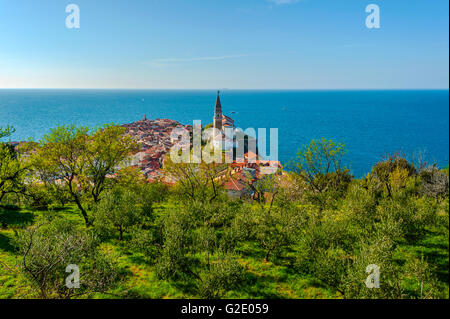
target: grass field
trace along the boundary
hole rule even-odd
[[[271,262],[264,262],[264,252],[252,242],[246,242],[239,245],[238,252],[246,258],[240,258],[239,262],[246,270],[246,282],[242,284],[238,290],[228,291],[224,298],[305,298],[309,299],[332,298],[341,298],[340,294],[330,290],[317,279],[300,276],[289,264],[289,251],[283,262],[275,264]],[[194,288],[189,280],[175,282],[158,279],[152,262],[146,259],[145,256],[128,248],[124,241],[108,240],[102,244],[102,248],[114,257],[120,268],[123,280],[106,294],[96,294],[89,297],[96,298],[150,298],[154,299],[167,298],[197,298]],[[7,229],[0,229],[0,298],[34,298],[38,296],[28,282],[18,270],[22,261],[13,245],[14,236],[17,230],[34,224],[46,211],[34,211],[23,209],[0,208],[0,221],[8,225]],[[443,234],[433,230],[428,230],[426,236],[419,242],[413,245],[404,244],[397,247],[395,258],[401,264],[408,256],[423,257],[436,267],[440,290],[445,291],[448,299],[449,268],[449,252],[448,239]],[[56,213],[81,224],[84,222],[75,207],[70,206],[56,210]],[[413,277],[407,285],[412,291],[418,287]],[[158,215],[164,214],[167,207],[163,205],[156,209]]]

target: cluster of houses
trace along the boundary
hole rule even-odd
[[[175,142],[170,137],[174,128],[178,128],[185,129],[192,133],[192,126],[188,125],[183,125],[176,121],[168,119],[164,119],[148,120],[145,115],[142,120],[128,124],[123,125],[126,129],[126,133],[134,137],[140,145],[140,150],[131,157],[129,165],[137,167],[141,170],[148,180],[153,181],[162,179],[163,175],[161,171],[165,154],[169,152]]]
[[[178,139],[171,138],[171,134],[175,128],[187,130],[192,137],[193,127],[190,125],[184,125],[174,120],[168,119],[162,119],[148,120],[145,115],[143,119],[129,124],[121,125],[126,128],[126,133],[135,138],[141,147],[138,152],[132,155],[126,165],[135,167],[140,169],[149,182],[160,181],[170,184],[177,182],[164,175],[163,169],[164,158],[175,144],[179,144]],[[245,150],[244,159],[233,159],[221,173],[215,178],[227,191],[230,196],[234,198],[252,195],[254,187],[257,183],[267,175],[278,174],[282,167],[279,161],[264,160],[261,156],[251,150]],[[216,102],[213,123],[214,131],[216,135],[211,136],[213,142],[224,149],[222,151],[237,147],[239,139],[235,135],[243,133],[236,130],[233,119],[223,114],[220,99],[218,94]],[[228,128],[232,128],[236,131],[231,138],[223,132]],[[9,142],[16,149],[24,142]],[[189,147],[192,145],[185,145]]]
[[[250,197],[254,195],[253,189],[257,183],[268,176],[275,174],[281,174],[280,170],[282,167],[279,161],[275,161],[265,160],[261,158],[256,154],[250,151],[250,152],[245,153],[245,158],[244,162],[233,162],[230,166],[230,173],[224,181],[223,185],[228,194],[232,198],[241,198],[250,196]]]
[[[164,181],[168,183],[173,183],[174,181],[167,178],[164,174],[162,169],[165,155],[169,153],[171,148],[177,141],[171,139],[171,133],[173,129],[178,128],[185,129],[192,134],[192,125],[183,125],[176,121],[168,119],[162,119],[150,120],[145,117],[141,120],[133,123],[123,125],[126,129],[127,134],[134,136],[141,146],[140,150],[132,156],[130,166],[138,167],[143,173],[149,181]],[[282,167],[279,161],[264,160],[260,155],[248,149],[244,155],[244,159],[234,160],[223,173],[217,176],[217,180],[221,183],[231,197],[236,198],[240,198],[253,195],[253,186],[266,176],[279,173]],[[234,128],[234,120],[227,116],[222,114],[222,109],[220,99],[218,94],[215,107],[213,122],[213,126],[219,134],[212,137],[216,145],[222,145],[225,151],[228,147],[236,147],[236,139],[228,141],[229,137],[225,137],[224,130],[229,127]]]
[[[174,129],[182,129],[188,131],[192,137],[193,127],[190,125],[184,125],[174,120],[168,119],[160,119],[150,120],[145,117],[141,120],[122,126],[126,129],[126,133],[136,139],[140,146],[139,151],[129,157],[129,161],[124,165],[135,167],[140,169],[149,182],[160,181],[170,184],[177,182],[164,174],[163,169],[164,158],[175,144],[179,144],[178,139],[173,139],[171,135]],[[243,158],[233,159],[225,164],[225,169],[215,178],[227,191],[230,197],[234,198],[252,195],[254,186],[267,175],[279,174],[282,167],[279,161],[265,160],[252,150],[246,150]],[[218,93],[213,120],[214,134],[210,137],[214,144],[221,147],[223,151],[236,148],[242,136],[237,139],[237,135],[244,133],[235,128],[233,119],[223,114],[220,99]],[[226,128],[234,128],[234,137],[224,133]],[[24,142],[8,142],[16,149]],[[190,147],[192,145],[184,145]]]

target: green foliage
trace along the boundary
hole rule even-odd
[[[137,149],[137,144],[131,137],[124,135],[125,129],[117,126],[107,125],[91,133],[87,127],[77,127],[72,126],[61,126],[53,130],[41,140],[40,145],[34,152],[32,160],[35,177],[49,187],[56,188],[70,195],[72,201],[78,206],[87,226],[91,223],[88,216],[86,202],[100,202],[103,191],[109,188],[110,181],[107,177],[116,173],[125,162],[129,154]]]
[[[7,137],[8,137],[15,132],[15,129],[9,125],[4,128],[1,125],[0,128],[0,139]]]
[[[352,263],[348,272],[344,289],[344,296],[348,298],[402,298],[402,290],[400,284],[400,278],[399,265],[395,263],[393,258],[397,243],[401,236],[401,231],[399,223],[390,218],[386,218],[376,225],[374,231],[370,237],[361,238]],[[366,279],[368,275],[366,269],[368,265],[375,265],[379,267],[380,271],[380,288],[375,289],[371,289],[362,284]]]
[[[129,243],[129,247],[134,250],[143,254],[147,259],[151,263],[155,263],[156,260],[160,251],[160,246],[159,244],[161,240],[158,235],[158,232],[153,229],[144,229],[140,227],[135,227],[130,230],[132,237]]]
[[[224,198],[223,191],[220,186],[220,181],[217,177],[221,176],[223,172],[228,170],[228,166],[226,164],[220,165],[213,163],[207,163],[203,161],[200,163],[176,163],[171,160],[170,156],[166,156],[164,163],[164,171],[166,175],[176,183],[173,190],[177,200],[185,203],[194,202],[211,202]]]
[[[184,210],[179,211],[171,210],[163,220],[162,238],[163,242],[161,251],[158,262],[156,266],[156,271],[159,277],[164,279],[177,278],[189,271],[188,263],[189,259],[187,255],[189,251],[189,247],[192,243],[192,237],[189,231],[192,229],[191,218],[192,214],[188,211]]]
[[[392,197],[395,192],[406,187],[408,178],[417,174],[417,172],[413,164],[409,163],[402,155],[397,153],[395,154],[386,156],[383,161],[381,161],[374,165],[370,176],[371,182],[375,185],[375,189],[385,188],[388,197]]]
[[[314,141],[300,151],[294,169],[267,177],[252,185],[257,201],[252,203],[229,199],[221,187],[223,180],[216,178],[225,172],[226,166],[199,164],[176,164],[166,160],[164,168],[176,184],[171,188],[160,182],[149,183],[140,170],[126,166],[127,156],[135,150],[136,143],[124,136],[121,128],[108,126],[94,131],[71,126],[54,129],[39,145],[29,144],[26,151],[3,153],[5,172],[15,165],[22,171],[14,189],[4,196],[5,203],[18,205],[0,206],[0,298],[22,297],[61,298],[106,298],[112,295],[129,298],[448,298],[448,246],[449,220],[448,173],[432,168],[421,167],[418,173],[414,166],[397,154],[377,163],[365,179],[353,179],[341,163],[345,150],[343,145],[326,139]],[[76,290],[64,286],[65,268],[70,263],[80,266],[82,287]],[[367,265],[377,265],[380,270],[380,288],[367,288]],[[0,130],[5,138],[10,130]],[[87,220],[93,227],[83,227]],[[115,282],[122,274],[124,281]],[[113,255],[118,264],[110,262]]]
[[[439,297],[438,290],[439,289],[436,276],[433,274],[435,270],[424,258],[422,254],[421,259],[417,258],[409,259],[404,267],[405,277],[405,281],[411,282],[412,290],[411,294],[416,295],[420,299],[430,299],[434,297]]]
[[[18,194],[24,191],[24,179],[27,166],[23,158],[17,154],[15,150],[10,145],[0,141],[0,204],[7,194]],[[11,136],[10,135],[15,131],[13,127],[8,126],[5,128],[0,127],[0,139]]]
[[[70,298],[95,292],[108,290],[117,278],[117,272],[110,258],[100,252],[98,248],[99,241],[90,232],[81,229],[71,221],[59,218],[39,224],[25,231],[20,232],[16,240],[16,244],[20,253],[24,258],[20,269],[39,292],[40,298]],[[65,279],[68,275],[65,268],[69,265],[77,265],[80,270],[80,287],[69,289],[65,284]]]
[[[6,194],[15,193],[19,193],[23,191],[25,174],[25,165],[7,145],[0,143],[0,203]]]
[[[293,206],[285,205],[283,208],[277,207],[270,212],[263,209],[258,209],[256,216],[256,220],[255,239],[265,251],[265,255],[264,259],[267,263],[271,257],[279,257],[286,248],[291,244],[292,244],[298,235],[303,223],[305,222],[305,216],[303,215],[303,211]]]
[[[448,171],[439,170],[435,167],[429,167],[420,171],[420,176],[422,183],[420,191],[423,194],[427,196],[432,197],[438,200],[441,200],[449,196],[449,175]]]
[[[217,299],[222,297],[230,290],[234,289],[242,284],[242,280],[244,279],[245,272],[243,267],[230,255],[221,256],[211,264],[209,268],[201,273],[200,278],[201,284],[200,282],[199,293],[200,297],[208,299]]]
[[[345,192],[352,179],[348,169],[342,166],[342,159],[346,152],[344,145],[324,138],[320,140],[312,140],[309,145],[304,145],[298,152],[297,157],[294,162],[289,165],[294,175],[294,179],[298,179],[306,186],[309,191],[307,195],[311,201],[322,207],[326,206],[327,202],[337,199]]]
[[[94,210],[93,223],[98,232],[103,235],[108,234],[115,230],[119,232],[119,240],[123,240],[123,234],[134,226],[142,224],[145,217],[150,217],[152,212],[151,207],[151,203],[141,203],[139,196],[139,194],[127,189],[116,187],[106,192],[102,201],[97,204]]]

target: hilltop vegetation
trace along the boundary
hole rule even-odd
[[[180,179],[178,183],[170,187],[161,183],[148,183],[140,171],[120,165],[129,152],[137,148],[135,141],[123,135],[123,128],[107,126],[94,131],[69,126],[56,128],[38,144],[19,147],[18,153],[6,143],[0,143],[0,298],[449,298],[449,172],[425,163],[413,163],[399,154],[388,156],[378,162],[364,178],[354,179],[342,161],[346,146],[328,139],[316,140],[301,148],[288,170],[264,179],[252,187],[254,196],[235,200],[230,199],[215,178],[217,171],[214,165],[168,163],[164,170]],[[79,265],[81,279],[80,287],[70,289],[65,285],[67,265]],[[369,289],[365,285],[368,265],[378,265],[380,272],[380,287]],[[0,138],[9,137],[13,128],[0,129]]]

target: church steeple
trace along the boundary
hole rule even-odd
[[[222,115],[222,111],[220,99],[220,91],[218,91],[217,96],[215,107],[215,114],[219,114]]]
[[[220,91],[218,91],[217,96],[215,107],[214,117],[213,120],[213,127],[221,131],[222,129],[222,109],[220,99]]]

